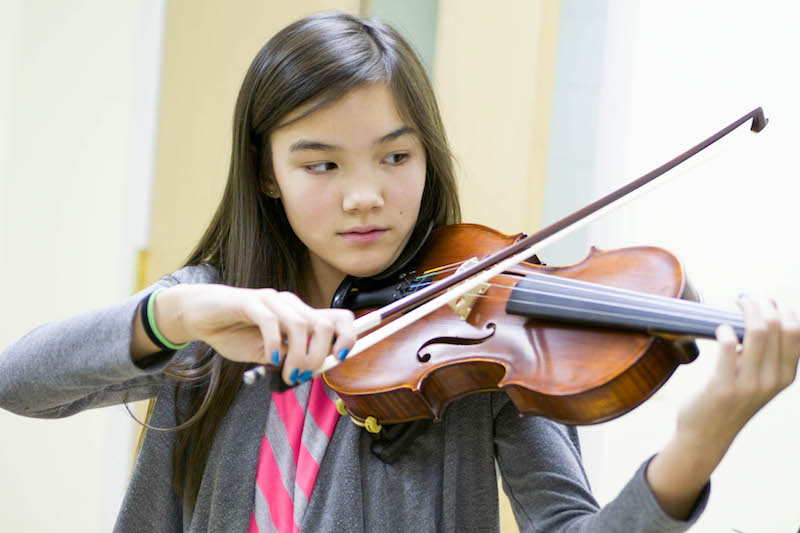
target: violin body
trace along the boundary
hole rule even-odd
[[[492,279],[487,292],[475,300],[470,314],[463,320],[450,306],[445,306],[323,374],[328,385],[340,396],[352,418],[361,421],[373,416],[380,425],[423,419],[439,419],[450,402],[472,393],[503,390],[523,415],[541,415],[571,425],[598,423],[619,416],[645,401],[667,380],[679,364],[690,362],[698,355],[691,339],[672,335],[651,334],[564,323],[507,313],[506,304],[516,285],[531,274],[543,274],[674,298],[697,299],[678,260],[669,252],[657,247],[636,247],[605,251],[593,247],[587,257],[574,265],[555,267],[524,263]],[[434,269],[433,281],[449,273],[434,274],[438,266],[457,264],[475,256],[481,259],[520,240],[524,235],[506,235],[480,225],[462,224],[435,229],[417,257],[410,276]]]

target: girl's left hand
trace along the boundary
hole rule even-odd
[[[763,406],[794,381],[800,354],[800,325],[795,314],[790,311],[780,312],[773,301],[757,302],[749,297],[738,300],[744,314],[745,332],[741,348],[731,326],[720,326],[716,331],[719,344],[719,358],[715,372],[705,389],[679,413],[675,435],[649,463],[646,475],[656,501],[667,514],[677,519],[685,520],[693,508],[701,491],[738,433]]]
[[[741,347],[732,327],[726,325],[718,327],[716,332],[719,343],[719,358],[716,370],[704,391],[683,409],[678,416],[677,437],[682,441],[703,449],[708,459],[716,463],[720,460],[740,430],[762,407],[795,380],[800,354],[800,323],[792,310],[780,311],[773,300],[757,301],[745,296],[738,301],[744,315],[745,325],[745,335]]]

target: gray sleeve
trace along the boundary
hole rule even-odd
[[[144,440],[136,460],[127,490],[118,514],[114,532],[127,532],[134,531],[168,533],[178,533],[184,530],[183,523],[183,508],[172,484],[173,460],[173,452],[176,436],[176,431],[157,431],[147,430],[144,435]],[[154,409],[149,423],[154,427],[169,428],[176,425],[174,395],[175,383],[167,383],[158,395]],[[186,404],[182,402],[179,407],[182,411]]]
[[[502,476],[504,490],[508,496],[520,530],[524,532],[635,532],[671,533],[685,531],[699,518],[708,500],[710,485],[706,485],[687,520],[676,520],[665,514],[655,499],[645,477],[645,470],[649,460],[642,465],[616,498],[600,509],[593,496],[581,460],[577,429],[539,417],[521,417],[512,403],[508,400],[495,417],[495,449],[497,462]]]
[[[206,266],[185,268],[147,288],[118,305],[45,324],[33,330],[0,353],[0,408],[25,416],[43,418],[59,418],[69,416],[82,410],[150,398],[158,394],[165,378],[160,372],[172,362],[192,350],[192,346],[175,354],[166,352],[149,357],[137,364],[132,361],[130,354],[133,318],[139,303],[149,293],[160,287],[167,287],[180,283],[199,283],[211,281],[213,270]]]

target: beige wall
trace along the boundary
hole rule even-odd
[[[460,161],[462,200],[465,221],[481,223],[508,233],[531,232],[540,226],[546,166],[559,5],[557,0],[492,4],[477,0],[441,0],[440,4],[434,77],[446,125],[457,157]],[[503,9],[488,8],[499,4]]]
[[[207,226],[219,201],[227,178],[232,132],[232,116],[238,89],[250,62],[269,37],[295,19],[317,11],[336,9],[358,14],[359,0],[307,0],[291,2],[265,2],[261,0],[240,0],[234,3],[225,3],[214,0],[173,0],[168,3],[165,28],[162,83],[150,244],[150,261],[145,278],[150,284],[166,273],[177,270]]]

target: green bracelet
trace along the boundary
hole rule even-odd
[[[170,350],[179,350],[187,347],[190,343],[190,341],[180,345],[174,344],[167,340],[157,327],[154,315],[154,306],[156,297],[165,288],[159,288],[152,293],[148,299],[147,306],[147,319],[151,330],[160,342]]]

